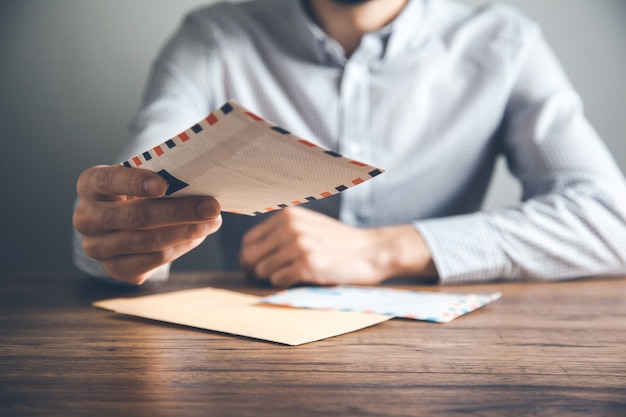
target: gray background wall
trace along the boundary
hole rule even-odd
[[[91,165],[115,162],[116,154],[128,137],[126,126],[137,108],[151,60],[187,10],[210,1],[200,0],[0,0],[0,184],[2,192],[0,207],[0,271],[69,271],[73,269],[70,256],[71,209],[73,202],[75,181],[80,172]],[[586,103],[587,114],[614,154],[622,169],[626,172],[626,145],[624,139],[626,128],[626,83],[623,78],[626,73],[626,0],[511,0],[506,2],[515,5],[541,24],[547,37]],[[501,164],[487,201],[488,207],[507,204],[515,200],[520,191]],[[215,263],[205,258],[206,251],[200,250],[177,263],[177,269],[198,269]],[[482,0],[464,0],[472,4],[481,4]]]

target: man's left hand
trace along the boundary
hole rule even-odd
[[[357,228],[345,225],[330,217],[299,207],[292,207],[282,210],[248,232],[243,239],[240,260],[244,270],[258,279],[269,281],[273,286],[288,287],[301,283],[324,285],[353,284],[358,285],[375,285],[391,277],[401,275],[435,276],[436,272],[429,251],[420,235],[412,225],[395,226],[380,228]]]

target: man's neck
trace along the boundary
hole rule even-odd
[[[402,10],[409,0],[373,0],[359,4],[351,5],[339,4],[330,0],[305,0],[308,8],[317,22],[327,34],[338,42],[344,49],[347,56],[351,55],[358,47],[364,34],[380,29],[393,20]]]

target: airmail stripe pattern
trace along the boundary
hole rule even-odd
[[[186,130],[158,145],[122,163],[125,166],[152,170],[165,178],[170,186],[165,196],[176,197],[207,195],[217,198],[223,211],[249,215],[256,215],[328,197],[380,175],[384,170],[345,157],[337,152],[320,147],[309,141],[298,137],[286,129],[266,120],[231,100]]]

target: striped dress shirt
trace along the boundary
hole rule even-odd
[[[123,161],[186,129],[231,98],[299,136],[351,158],[384,168],[387,173],[333,197],[306,205],[356,227],[374,227],[411,223],[421,233],[431,252],[442,284],[506,280],[551,280],[626,273],[626,187],[623,175],[585,116],[582,103],[536,25],[513,9],[503,6],[487,6],[475,9],[449,0],[411,0],[398,17],[381,30],[366,34],[351,57],[310,18],[301,0],[262,0],[245,3],[207,6],[190,13],[156,58],[139,113],[132,123],[134,139],[120,157]],[[481,208],[498,156],[504,156],[509,169],[522,185],[522,198],[518,205],[486,211]],[[264,218],[226,215],[219,235],[223,242],[226,269],[236,268],[241,233]],[[95,276],[106,276],[100,265],[83,254],[76,234],[75,261],[80,268]],[[169,268],[166,264],[153,279],[166,279]]]

